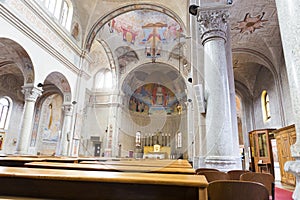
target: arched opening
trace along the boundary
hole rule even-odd
[[[66,128],[65,121],[67,121],[68,116],[65,114],[69,112],[67,108],[72,107],[71,89],[69,85],[68,81],[65,76],[58,72],[54,72],[49,74],[43,83],[40,83],[37,85],[43,89],[43,94],[38,100],[36,104],[34,122],[30,143],[30,148],[33,149],[32,151],[40,155],[62,155],[62,152],[66,157],[66,150],[64,150],[65,146],[68,145],[68,141],[64,138],[68,137],[65,135],[70,133],[71,128],[69,123]]]
[[[6,38],[0,38],[0,46],[1,44],[0,52],[1,56],[0,63],[0,97],[2,100],[1,122],[1,126],[0,130],[2,137],[2,148],[1,153],[11,154],[15,152],[18,139],[18,134],[20,131],[20,126],[19,122],[22,121],[22,113],[24,108],[25,98],[21,88],[25,85],[33,85],[34,81],[34,69],[32,64],[31,59],[25,49],[21,45],[14,41],[10,39]],[[11,118],[12,120],[8,120]]]
[[[172,158],[187,157],[188,142],[187,125],[187,109],[186,104],[187,100],[186,87],[184,80],[177,70],[167,64],[159,63],[149,63],[138,67],[131,71],[124,80],[122,84],[122,90],[123,96],[122,101],[125,106],[119,109],[121,114],[120,118],[119,135],[119,142],[122,143],[123,153],[123,157],[129,151],[133,149],[137,156],[141,158],[150,158],[154,157],[165,158]],[[139,132],[141,139],[141,145],[137,147],[132,146],[130,141],[134,141],[135,135],[131,134]],[[154,152],[154,145],[160,145],[160,152]],[[179,106],[181,109],[177,110]]]
[[[261,100],[262,110],[263,118],[264,122],[268,121],[271,117],[270,105],[270,101],[269,96],[266,90],[263,90],[263,91],[261,95]]]

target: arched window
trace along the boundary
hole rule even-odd
[[[177,134],[177,148],[181,148],[182,146],[182,134],[183,133],[179,132]]]
[[[139,131],[137,132],[136,133],[136,140],[135,143],[136,141],[136,146],[141,146],[141,132]]]
[[[265,89],[262,93],[261,98],[262,105],[263,117],[264,121],[266,121],[270,119],[271,117],[270,107],[270,103],[269,96],[266,90]]]
[[[12,101],[7,97],[4,97],[0,98],[0,129],[2,129],[3,130],[8,128],[8,126],[10,114]]]
[[[72,16],[73,14],[73,9],[72,4],[70,0],[35,0],[39,3],[53,16],[55,17],[55,18],[58,22],[60,24],[64,27],[69,31],[70,31],[71,27]]]
[[[113,86],[112,77],[112,73],[109,69],[105,69],[105,70],[98,72],[95,78],[95,89],[111,89]]]

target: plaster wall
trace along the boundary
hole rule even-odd
[[[2,149],[4,150],[0,151],[0,153],[7,154],[11,154],[15,153],[16,148],[16,144],[18,136],[20,129],[20,123],[22,119],[22,115],[19,114],[23,112],[23,104],[20,102],[15,102],[14,101],[12,109],[13,108],[11,113],[9,126],[7,131],[4,137],[4,143],[2,147]]]
[[[278,115],[279,109],[279,101],[277,93],[278,93],[278,89],[275,86],[275,84],[274,79],[272,74],[267,68],[262,66],[256,78],[255,87],[254,85],[253,99],[254,115],[255,127],[252,128],[256,129],[273,128],[278,128],[282,127],[280,116]],[[263,117],[261,101],[261,97],[263,90],[266,90],[269,96],[270,102],[270,106],[271,118],[266,121],[264,121]]]
[[[285,126],[290,125],[295,123],[294,121],[292,105],[291,100],[289,83],[288,82],[287,73],[285,65],[284,65],[282,66],[281,66],[279,74],[280,74],[282,86],[282,98],[281,96],[283,103],[282,102],[283,107],[285,116]]]
[[[32,40],[26,35],[14,26],[9,23],[4,19],[0,17],[0,27],[4,27],[6,28],[1,30],[0,37],[4,38],[8,38],[14,41],[22,46],[26,51],[31,59],[34,68],[35,76],[35,81],[34,79],[35,84],[39,83],[39,82],[43,83],[47,76],[52,72],[59,72],[65,75],[71,87],[72,95],[74,95],[73,91],[75,90],[76,84],[77,74],[65,66],[54,57],[51,55],[43,48]]]

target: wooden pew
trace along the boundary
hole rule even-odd
[[[46,159],[45,157],[43,161],[50,162],[54,162],[69,163],[78,163],[78,158],[74,157],[47,157]]]
[[[37,168],[61,169],[81,170],[98,171],[108,171],[129,172],[134,172],[155,173],[164,173],[183,174],[195,174],[195,170],[191,168],[177,168],[173,167],[173,168],[164,167],[142,166],[135,166],[113,165],[103,165],[87,164],[67,163],[45,162],[33,162],[29,163],[24,164],[26,167]]]
[[[200,176],[181,174],[138,173],[107,172],[105,171],[87,171],[73,170],[51,169],[25,168],[16,167],[0,167],[0,194],[4,196],[12,196],[27,197],[49,199],[98,199],[113,200],[120,199],[124,200],[131,199],[158,200],[180,200],[184,199],[195,200],[207,200],[207,190],[208,184],[204,176]]]
[[[20,156],[10,156],[8,157],[0,157],[0,166],[11,166],[20,167],[24,166],[25,163],[38,161],[42,161],[45,159],[37,157]]]
[[[135,160],[137,161],[107,161],[103,162],[95,161],[83,161],[79,163],[84,164],[92,164],[111,165],[115,165],[134,166],[145,166],[160,167],[164,167],[173,168],[171,167],[178,168],[192,168],[192,166],[188,163],[179,163],[175,161],[177,160],[171,160],[167,162],[153,161]]]

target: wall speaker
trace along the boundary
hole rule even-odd
[[[202,84],[198,84],[193,86],[194,90],[194,93],[196,97],[198,108],[200,113],[205,113],[205,103],[203,90],[203,86]]]

